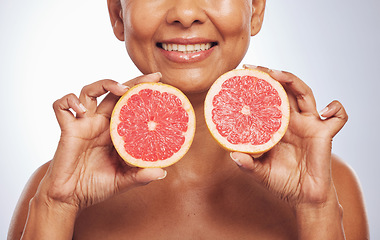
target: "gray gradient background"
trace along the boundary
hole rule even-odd
[[[70,92],[79,93],[82,86],[103,78],[111,78],[122,82],[140,74],[128,58],[122,43],[117,41],[112,32],[105,1],[81,0],[68,0],[64,1],[52,0],[0,0],[0,107],[2,111],[0,129],[0,186],[4,195],[0,199],[0,239],[5,238],[11,216],[18,198],[28,178],[37,167],[52,158],[60,134],[51,105],[55,100]],[[379,182],[379,169],[380,165],[377,153],[380,115],[379,110],[379,90],[380,22],[380,2],[376,0],[325,0],[315,1],[293,0],[268,0],[264,25],[260,34],[252,39],[251,47],[244,62],[293,72],[311,86],[317,99],[318,108],[321,109],[334,99],[340,100],[345,106],[350,118],[347,124],[334,140],[333,151],[340,156],[355,169],[363,188],[370,225],[371,239],[380,239]]]

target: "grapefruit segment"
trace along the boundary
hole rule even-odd
[[[220,145],[228,150],[248,153],[256,157],[271,149],[282,138],[286,131],[288,126],[290,113],[289,108],[289,104],[286,92],[280,83],[272,78],[267,73],[254,69],[241,69],[239,70],[233,70],[224,74],[217,79],[211,87],[205,99],[205,117],[207,125],[212,135]]]
[[[171,86],[161,83],[142,83],[132,88],[121,97],[115,106],[111,117],[110,130],[111,138],[117,151],[127,164],[134,166],[146,168],[149,167],[158,167],[162,168],[172,165],[183,157],[189,149],[193,139],[195,130],[195,116],[193,108],[186,96],[179,90]]]

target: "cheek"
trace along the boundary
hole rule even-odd
[[[215,17],[211,18],[214,24],[223,37],[224,41],[223,42],[225,45],[223,49],[225,54],[232,57],[233,62],[240,62],[243,58],[249,46],[251,34],[251,24],[252,8],[251,1],[242,0],[226,1],[221,0],[218,8],[211,15]]]
[[[224,56],[229,56],[229,62],[233,65],[229,66],[234,68],[241,62],[245,55],[249,47],[251,37],[250,35],[251,31],[250,25],[245,19],[240,16],[232,17],[229,14],[230,18],[226,18],[226,24],[220,26],[220,30],[223,34],[225,38],[224,39],[224,46],[223,48]]]
[[[131,59],[140,70],[144,73],[148,71],[149,67],[147,63],[152,63],[151,58],[152,58],[151,54],[154,47],[151,40],[154,36],[157,27],[156,25],[160,22],[160,18],[157,14],[154,7],[147,7],[142,0],[136,5],[137,1],[132,1],[124,10],[124,29],[125,45],[128,53]]]
[[[223,35],[232,36],[250,36],[251,26],[252,7],[249,3],[250,1],[243,0],[225,1],[221,0],[217,8],[213,12],[212,16],[214,16],[212,20],[216,26]]]
[[[145,40],[152,36],[156,27],[154,24],[156,22],[154,12],[149,10],[152,8],[146,8],[143,3],[138,5],[136,4],[130,4],[124,11],[124,16],[126,16],[124,20],[125,24],[124,28],[126,37],[133,38],[140,40]]]

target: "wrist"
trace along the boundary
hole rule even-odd
[[[295,215],[298,223],[305,225],[309,223],[314,223],[321,222],[325,223],[332,220],[337,220],[341,222],[343,219],[343,209],[338,201],[333,202],[329,202],[313,205],[306,204],[304,205],[302,204],[296,207],[295,211]]]
[[[311,203],[302,203],[298,204],[295,208],[295,214],[297,222],[298,229],[299,239],[345,239],[343,225],[343,209],[338,200],[334,190],[334,194],[328,197],[325,202]]]
[[[47,239],[54,239],[58,240],[63,239],[72,239],[75,221],[78,213],[78,209],[72,206],[55,201],[53,201],[45,195],[37,194],[29,201],[29,209],[27,221],[24,230],[23,234],[22,239],[38,239],[42,240]]]
[[[62,215],[73,216],[76,218],[79,212],[79,208],[76,204],[71,204],[57,200],[51,197],[46,194],[44,194],[37,192],[35,196],[31,199],[30,204],[30,206],[34,205],[33,206],[39,209],[42,209],[46,211],[53,212],[56,214]]]
[[[52,177],[53,174],[48,172],[42,180],[39,185],[36,193],[34,197],[35,201],[41,204],[44,204],[49,207],[56,208],[60,208],[65,209],[70,212],[75,211],[79,212],[80,208],[80,202],[74,193],[74,189],[70,186],[68,187],[62,182],[66,180],[58,180],[54,177]]]

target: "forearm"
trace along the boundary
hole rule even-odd
[[[316,239],[333,240],[338,240],[345,239],[345,235],[343,225],[343,210],[335,196],[335,199],[332,199],[325,203],[316,205],[312,204],[306,204],[298,206],[296,210],[296,216],[298,228],[298,235],[300,240],[312,240]]]
[[[47,199],[42,196],[37,195],[32,198],[29,205],[29,209],[27,221],[25,225],[24,231],[21,239],[37,239],[41,240],[48,239],[53,239],[57,240],[64,239],[72,239],[75,220],[77,215],[77,210],[75,207],[63,205],[63,204],[52,201],[47,201]]]

